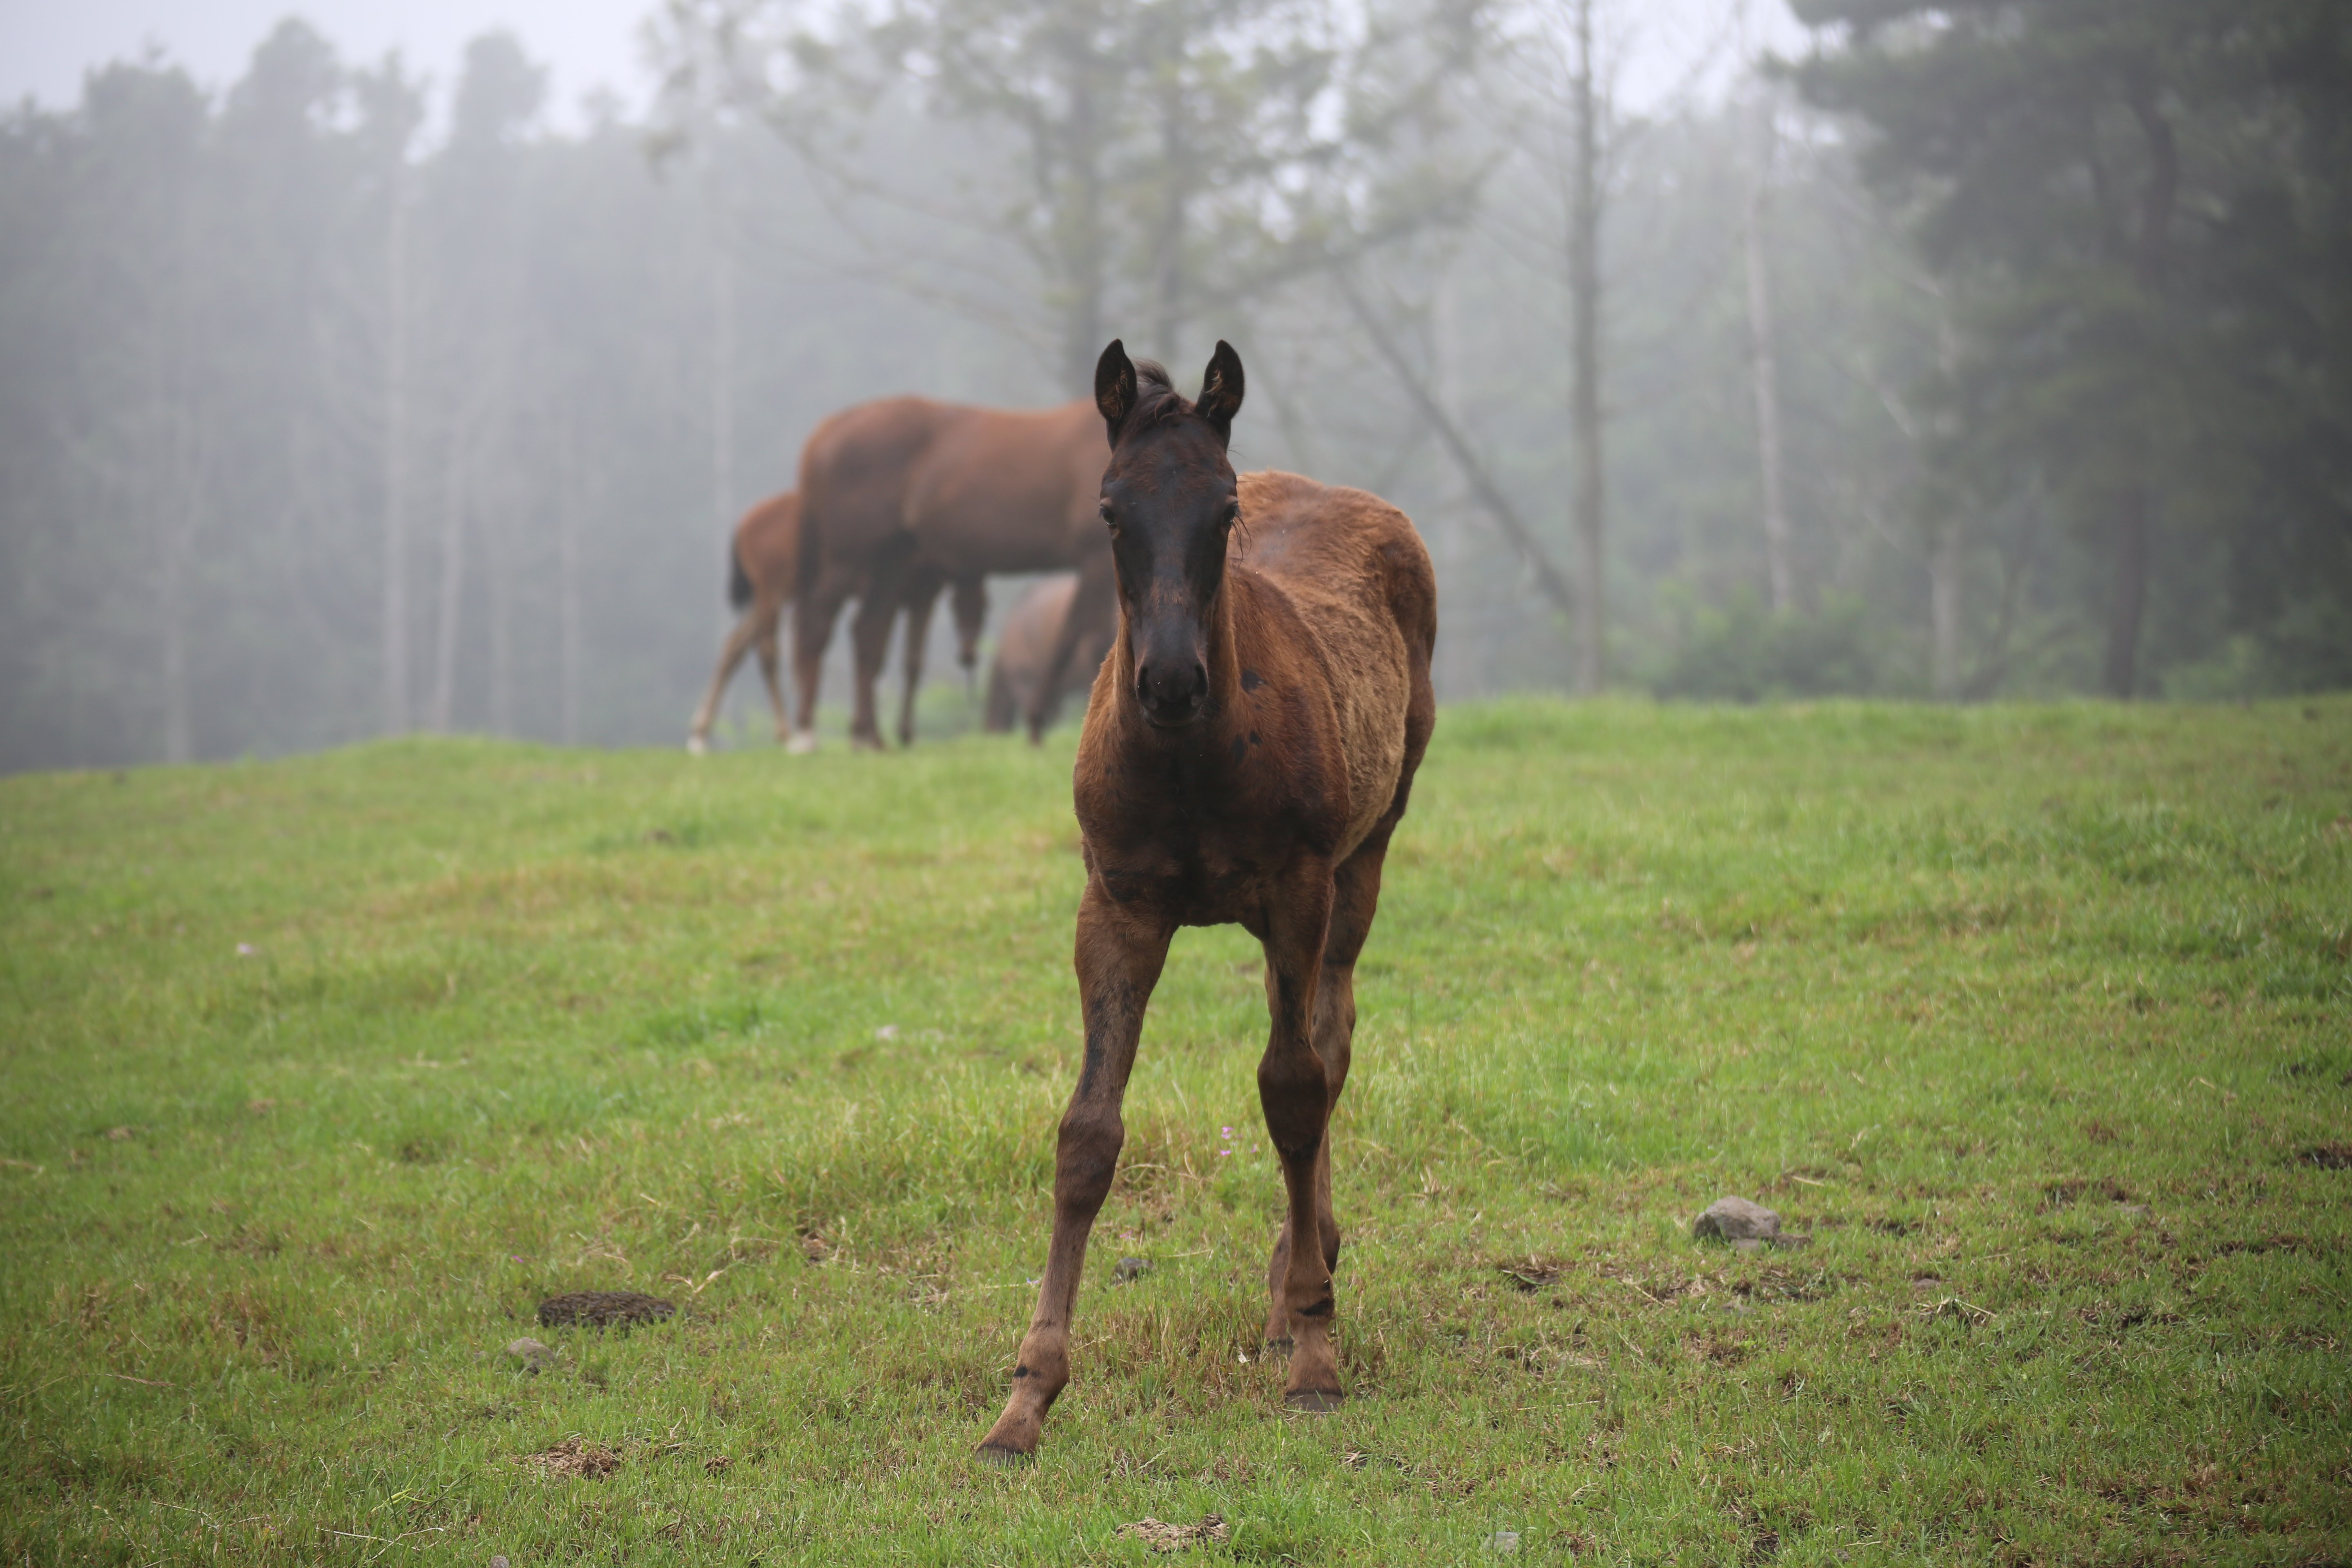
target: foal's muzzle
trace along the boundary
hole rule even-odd
[[[1184,727],[1198,719],[1206,704],[1210,686],[1205,666],[1197,657],[1153,659],[1138,665],[1135,692],[1148,720],[1157,726],[1168,728]]]

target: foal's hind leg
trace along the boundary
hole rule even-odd
[[[728,683],[756,637],[756,615],[741,617],[724,642],[712,681],[690,725],[688,751],[699,756],[707,750],[709,735],[715,722]]]
[[[1002,1414],[981,1445],[982,1457],[1009,1462],[1034,1452],[1045,1415],[1068,1379],[1068,1333],[1091,1226],[1110,1188],[1124,1135],[1120,1109],[1148,1001],[1160,972],[1173,928],[1154,912],[1118,904],[1090,878],[1078,915],[1076,959],[1086,1032],[1084,1066],[1058,1131],[1052,1239],[1037,1306],[1017,1352],[1013,1388]]]
[[[782,605],[781,601],[755,607],[754,614],[758,618],[755,643],[761,673],[771,704],[776,739],[780,743],[789,740],[790,728],[785,700],[780,682],[780,626]]]
[[[1353,970],[1375,915],[1391,822],[1384,824],[1334,873],[1331,915],[1316,998],[1313,1043],[1325,1072],[1330,1112],[1335,1114],[1350,1068],[1352,1031],[1356,1016],[1352,992]],[[1285,1294],[1293,1227],[1286,1218],[1268,1264],[1269,1309],[1265,1337],[1270,1343],[1287,1344],[1292,1337]],[[1332,1204],[1330,1148],[1328,1135],[1318,1151],[1315,1176],[1316,1226],[1326,1269],[1336,1272],[1341,1239]],[[1270,1005],[1274,1000],[1272,965],[1267,970]]]

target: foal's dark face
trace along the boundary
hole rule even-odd
[[[1113,453],[1102,482],[1102,519],[1108,531],[1134,667],[1134,695],[1150,722],[1169,729],[1191,724],[1202,714],[1209,698],[1209,637],[1225,565],[1227,540],[1239,516],[1235,478],[1226,453],[1231,421],[1242,400],[1243,374],[1237,353],[1221,341],[1211,361],[1199,401],[1189,405],[1148,370],[1142,388],[1120,342],[1113,341],[1097,364],[1097,400],[1108,429]]]

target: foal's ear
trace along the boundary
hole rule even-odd
[[[1244,384],[1243,368],[1239,356],[1227,342],[1219,340],[1204,375],[1202,391],[1195,404],[1195,411],[1211,425],[1222,442],[1229,443],[1231,423],[1242,405]]]
[[[1097,362],[1095,382],[1095,400],[1106,423],[1108,440],[1112,447],[1117,446],[1123,422],[1135,406],[1138,395],[1138,382],[1135,369],[1119,339],[1113,339]]]

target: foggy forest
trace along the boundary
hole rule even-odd
[[[1235,467],[1291,468],[1394,499],[1428,539],[1441,582],[1440,698],[1538,689],[1740,701],[1825,696],[2228,700],[2352,686],[2352,20],[2330,0],[1799,1],[1808,45],[1769,53],[1727,4],[1689,35],[1685,78],[1629,108],[1622,71],[1645,22],[1624,0],[878,0],[830,12],[761,0],[672,0],[645,28],[664,87],[644,113],[605,98],[562,122],[521,45],[489,32],[454,63],[352,58],[299,18],[269,31],[234,83],[202,84],[163,56],[93,68],[75,105],[17,107],[0,132],[0,769],[84,767],[287,752],[423,730],[613,745],[678,742],[726,625],[727,533],[745,506],[793,484],[800,443],[827,412],[892,392],[1022,407],[1081,396],[1110,337],[1192,379],[1220,337],[1250,364]],[[936,653],[927,733],[969,721],[962,679]]]

